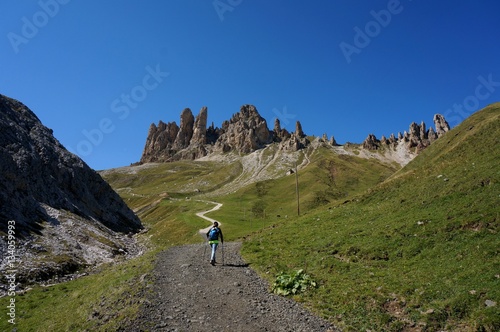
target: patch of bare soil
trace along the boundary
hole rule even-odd
[[[159,254],[153,277],[153,285],[149,294],[141,309],[139,316],[126,330],[131,331],[225,331],[232,332],[277,331],[338,331],[328,322],[313,315],[299,304],[289,299],[269,293],[269,285],[255,273],[239,254],[241,243],[226,243],[217,250],[217,263],[214,267],[209,264],[210,249],[206,243],[202,244],[174,247]]]

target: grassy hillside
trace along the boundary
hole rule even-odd
[[[308,166],[298,171],[299,205],[301,214],[326,206],[331,202],[344,201],[383,181],[397,170],[397,166],[384,164],[374,159],[369,160],[347,155],[334,154],[327,146],[320,146],[308,157],[310,161]],[[296,174],[292,174],[275,179],[256,182],[226,196],[213,198],[224,204],[223,208],[209,215],[222,222],[227,233],[236,238],[241,238],[258,229],[277,223],[295,220],[298,213],[296,189],[297,185]]]
[[[320,283],[319,288],[296,299],[305,302],[347,330],[397,331],[413,330],[500,331],[500,238],[499,234],[500,170],[500,104],[495,104],[472,116],[431,146],[413,161],[386,181],[351,200],[321,208],[296,220],[277,224],[253,235],[244,245],[244,254],[248,261],[270,280],[280,271],[287,272],[303,268]]]
[[[147,254],[116,266],[103,266],[97,272],[73,281],[49,287],[38,287],[16,298],[17,329],[22,331],[55,330],[115,330],[125,321],[135,315],[141,302],[140,293],[146,289],[156,253],[173,245],[202,242],[196,231],[208,225],[194,214],[213,207],[209,200],[224,203],[223,208],[209,215],[222,222],[226,240],[244,239],[243,253],[247,261],[272,283],[277,273],[303,269],[318,283],[318,287],[294,298],[348,331],[493,331],[500,330],[500,261],[499,257],[500,239],[498,234],[500,189],[500,141],[500,103],[476,113],[437,141],[404,168],[354,156],[337,154],[325,146],[304,151],[283,163],[283,156],[273,147],[259,153],[257,166],[234,162],[199,161],[149,165],[105,171],[101,174],[138,214],[149,231],[138,237],[150,250]],[[294,158],[299,164],[311,161],[307,166],[299,169],[300,216],[297,216],[296,183],[295,174],[284,176],[283,171]],[[261,177],[251,184],[252,170],[258,170]],[[276,174],[277,178],[260,181],[264,174]],[[13,327],[0,320],[0,331]],[[0,306],[6,307],[9,298],[0,298]]]

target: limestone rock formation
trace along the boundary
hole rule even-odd
[[[21,103],[0,94],[0,175],[1,179],[0,184],[0,230],[5,232],[7,220],[15,220],[19,235],[27,235],[40,229],[40,222],[53,219],[47,212],[47,206],[57,209],[63,209],[99,222],[112,230],[122,232],[133,232],[142,228],[140,221],[105,181],[79,158],[66,150],[52,135],[52,130],[45,127],[31,110]]]
[[[174,143],[174,147],[178,150],[184,149],[189,146],[194,130],[193,126],[194,124],[194,117],[190,109],[187,108],[182,111],[181,116],[179,129]]]
[[[208,117],[207,107],[203,107],[197,117],[193,117],[190,109],[185,109],[181,114],[181,124],[178,128],[175,122],[165,125],[161,120],[158,125],[152,124],[149,130],[145,146],[140,163],[155,162],[166,162],[178,160],[193,160],[214,152],[226,152],[233,151],[239,153],[247,154],[274,142],[280,143],[280,147],[285,150],[296,150],[306,147],[309,143],[302,129],[301,123],[297,121],[296,130],[293,134],[281,128],[280,121],[276,118],[273,131],[269,130],[265,119],[261,117],[254,105],[243,105],[238,113],[233,114],[231,119],[223,122],[221,128],[215,127],[213,123],[207,129]]]
[[[176,138],[179,131],[179,128],[175,122],[170,122],[166,124],[160,120],[158,126],[151,124],[148,134],[147,139],[142,158],[150,161],[151,162],[162,161],[171,157],[171,155],[173,152],[173,146]]]
[[[363,148],[369,150],[377,150],[379,147],[380,141],[376,138],[374,134],[369,134],[368,136],[362,144]]]
[[[267,144],[272,143],[272,135],[267,126],[266,119],[262,118],[253,105],[243,105],[240,110],[240,112],[233,115],[231,119],[223,124],[223,134],[217,139],[216,147],[225,151],[228,149],[243,153],[249,153],[261,148]]]
[[[310,144],[310,143],[303,131],[301,123],[298,121],[296,121],[296,128],[294,132],[285,140],[281,140],[279,146],[280,149],[286,151],[297,151],[306,147]]]
[[[449,125],[442,114],[436,114],[433,119],[436,129],[436,133],[438,137],[440,137],[451,129]]]
[[[445,133],[450,130],[450,128],[444,117],[438,113],[434,117],[434,123],[436,127],[436,132],[431,126],[428,131],[424,122],[419,125],[413,121],[410,125],[407,133],[406,131],[402,135],[399,131],[397,139],[392,133],[388,139],[384,136],[379,140],[372,134],[369,135],[362,144],[362,147],[367,150],[377,150],[383,146],[388,146],[394,148],[400,144],[404,144],[407,150],[412,153],[418,153],[429,145]]]
[[[36,240],[38,247],[42,247],[46,256],[41,263],[45,266],[51,262],[50,254],[67,258],[70,268],[102,262],[115,250],[124,247],[123,252],[128,251],[119,238],[127,238],[126,233],[135,233],[142,229],[142,224],[136,215],[131,211],[120,197],[101,177],[78,157],[66,150],[54,137],[51,130],[44,126],[33,112],[20,102],[0,94],[0,235],[8,233],[8,224],[15,224],[15,229],[19,259],[25,259],[22,266],[18,267],[19,280],[28,273],[35,273],[37,254],[29,253],[30,243]],[[62,262],[52,262],[51,272],[64,274],[65,266]],[[2,257],[5,252],[6,244],[4,236],[0,236],[0,253]],[[0,270],[5,269],[4,261],[0,259]],[[51,275],[45,270],[38,275],[44,276]],[[24,252],[29,258],[22,257]]]
[[[194,124],[193,136],[191,142],[189,143],[194,144],[203,145],[207,143],[207,118],[208,116],[207,107],[203,107],[200,111],[199,115],[196,118]]]
[[[295,135],[297,138],[301,138],[305,137],[305,135],[302,129],[302,126],[300,122],[298,121],[297,120],[296,125]]]
[[[291,135],[286,129],[282,128],[281,129],[281,124],[279,119],[277,117],[275,120],[274,130],[273,128],[273,133],[275,141],[284,141],[290,138],[292,136]]]

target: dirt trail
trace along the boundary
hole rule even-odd
[[[224,243],[224,256],[225,265],[219,264],[212,266],[208,263],[209,251],[206,244],[187,245],[172,248],[159,254],[154,274],[154,284],[149,299],[144,304],[139,317],[128,330],[139,331],[223,331],[231,332],[279,331],[336,331],[329,323],[311,314],[299,304],[289,299],[268,293],[268,284],[257,275],[239,256],[240,243]],[[218,254],[222,255],[222,248]]]
[[[222,207],[223,204],[215,202],[205,201],[202,202],[206,202],[211,203],[216,205],[215,207],[209,210],[201,212],[196,213],[196,217],[197,216],[206,220],[212,223],[216,222],[217,221],[221,227],[222,225],[223,224],[216,220],[212,218],[206,217],[205,214],[218,210]],[[205,235],[212,226],[213,225],[211,225],[207,227],[199,230],[199,234],[205,239]]]
[[[159,253],[152,278],[153,285],[140,311],[138,318],[127,327],[125,331],[168,331],[185,332],[209,331],[250,332],[271,331],[310,332],[337,331],[332,325],[309,312],[299,304],[289,299],[269,293],[269,285],[253,271],[240,255],[241,242],[223,243],[217,253],[217,261],[225,264],[218,263],[214,266],[209,264],[210,249],[206,241],[201,244],[178,246]],[[216,205],[212,210],[197,213],[198,216],[212,222],[216,220],[203,216],[209,212],[219,209],[223,204],[212,202]],[[207,229],[199,230],[204,239]]]

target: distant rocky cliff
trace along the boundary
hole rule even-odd
[[[419,125],[413,121],[410,125],[409,131],[402,134],[399,132],[397,138],[393,133],[387,138],[383,135],[379,141],[373,134],[368,135],[368,136],[362,144],[363,148],[369,150],[377,150],[383,147],[390,147],[394,148],[401,144],[410,152],[417,154],[445,133],[450,130],[450,126],[442,115],[436,114],[433,119],[435,127],[435,131],[431,126],[427,131],[425,122],[423,122]]]
[[[254,105],[243,105],[238,113],[234,114],[229,121],[224,121],[221,128],[214,127],[213,123],[207,128],[208,109],[204,106],[195,118],[189,108],[184,109],[181,114],[179,127],[175,122],[165,123],[161,121],[157,125],[151,124],[146,141],[145,147],[140,161],[141,163],[154,162],[166,162],[184,159],[193,160],[214,152],[225,152],[234,151],[245,154],[253,152],[273,142],[279,143],[281,148],[287,150],[297,150],[306,147],[309,143],[298,121],[296,125],[296,132],[290,133],[281,127],[278,119],[275,123],[274,130],[269,130],[265,119],[261,117]]]
[[[140,163],[157,162],[168,162],[178,160],[194,160],[216,152],[226,152],[233,151],[244,154],[248,154],[272,143],[278,144],[280,150],[291,151],[297,151],[311,145],[303,131],[301,124],[297,120],[295,131],[291,133],[281,128],[279,119],[275,120],[273,131],[268,129],[266,120],[260,116],[254,105],[243,105],[238,113],[234,114],[229,121],[224,121],[221,128],[214,127],[213,123],[207,129],[208,112],[207,107],[203,107],[195,118],[189,108],[183,110],[180,117],[180,127],[174,122],[165,123],[161,121],[156,126],[153,122],[150,126]],[[448,124],[442,115],[436,114],[434,118],[435,131],[432,127],[427,130],[424,121],[420,125],[412,123],[408,132],[399,133],[397,138],[393,133],[388,139],[384,136],[379,140],[373,134],[369,135],[361,145],[364,150],[370,151],[377,150],[387,147],[407,155],[403,160],[395,160],[403,165],[450,129]],[[338,145],[333,136],[329,140],[325,133],[319,140],[325,144],[332,146]]]

